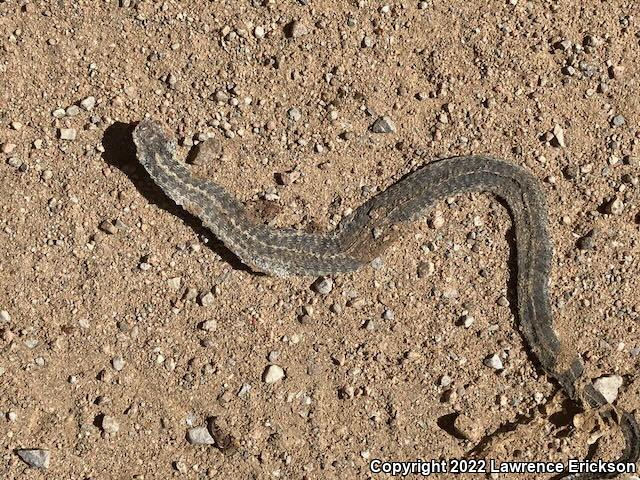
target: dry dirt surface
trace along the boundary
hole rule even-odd
[[[312,479],[389,478],[369,473],[371,459],[405,460],[465,457],[483,438],[496,440],[484,455],[499,460],[557,460],[618,457],[623,442],[618,428],[590,424],[539,368],[520,336],[514,308],[512,234],[509,214],[495,198],[481,194],[451,197],[411,228],[378,259],[357,273],[335,276],[314,287],[314,278],[279,279],[251,273],[195,220],[166,198],[137,163],[130,130],[147,115],[163,122],[179,141],[178,156],[187,160],[202,142],[210,154],[188,168],[228,188],[261,222],[304,229],[330,229],[351,210],[410,171],[436,158],[479,153],[500,157],[531,170],[546,193],[555,252],[551,287],[556,328],[569,350],[583,355],[588,379],[612,375],[614,404],[632,412],[640,407],[638,364],[640,349],[640,197],[638,188],[640,145],[640,8],[635,1],[424,0],[353,1],[0,0],[0,477],[8,479],[165,479],[169,478]],[[28,462],[18,456],[19,449],[40,449]],[[507,437],[490,435],[505,424],[514,430]]]

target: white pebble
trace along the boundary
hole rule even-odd
[[[211,445],[215,444],[215,440],[211,435],[206,427],[197,427],[187,430],[187,439],[189,443],[197,445]]]
[[[492,368],[496,370],[501,370],[504,368],[503,365],[501,358],[497,354],[491,355],[493,356],[488,357],[483,360],[483,364],[488,367]]]
[[[613,403],[617,399],[618,393],[618,389],[623,385],[623,380],[621,376],[617,375],[611,375],[598,378],[593,383],[594,388],[603,395],[603,396],[609,403]]]
[[[263,377],[264,382],[268,384],[273,384],[285,378],[285,373],[283,369],[279,366],[274,364],[267,367],[265,370]]]
[[[92,96],[88,96],[80,102],[81,107],[87,111],[89,111],[93,109],[96,103],[96,99]]]
[[[76,139],[77,135],[77,130],[73,128],[63,128],[59,129],[59,135],[60,139],[65,140],[72,141]]]
[[[126,362],[125,361],[122,356],[117,356],[112,359],[112,364],[113,368],[117,371],[121,371],[124,367]]]
[[[119,430],[119,422],[113,417],[105,415],[102,420],[101,425],[103,431],[110,434],[116,434]]]

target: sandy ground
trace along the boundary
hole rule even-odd
[[[136,162],[130,129],[147,114],[164,122],[180,141],[179,156],[186,159],[192,146],[206,139],[213,155],[191,167],[196,174],[215,180],[248,204],[249,210],[272,225],[327,229],[366,199],[416,167],[438,157],[484,152],[523,166],[539,178],[547,197],[555,254],[551,290],[558,331],[570,350],[582,354],[589,379],[616,374],[624,380],[615,404],[631,412],[640,407],[637,367],[640,349],[639,214],[640,98],[639,92],[640,8],[632,1],[354,1],[322,1],[0,0],[0,477],[41,479],[290,478],[370,478],[369,461],[455,458],[467,455],[478,439],[511,422],[515,432],[486,455],[491,459],[562,460],[587,456],[589,432],[573,427],[577,408],[566,402],[528,353],[514,319],[509,260],[512,235],[509,213],[489,195],[464,195],[444,202],[400,238],[375,265],[336,278],[328,295],[316,293],[309,278],[277,279],[250,273],[195,220],[165,197]],[[620,431],[605,428],[594,458],[613,458],[621,452]],[[48,469],[31,469],[16,453],[25,447],[49,451]],[[186,440],[188,430],[209,424],[217,444],[199,446]],[[370,127],[383,114],[392,119],[395,132],[374,134]],[[285,378],[266,384],[263,375],[271,364],[281,367]],[[484,365],[483,359],[497,353],[505,367],[500,373]],[[464,435],[451,429],[457,417]]]

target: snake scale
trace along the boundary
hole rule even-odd
[[[369,200],[343,219],[332,232],[314,233],[270,227],[251,220],[246,214],[242,204],[217,184],[192,176],[184,165],[175,159],[175,143],[157,122],[144,119],[132,132],[138,159],[156,184],[176,203],[195,216],[244,263],[256,271],[281,277],[290,275],[319,276],[355,271],[369,262],[397,236],[399,226],[417,219],[436,202],[447,197],[468,192],[486,192],[497,196],[506,203],[511,214],[516,240],[517,274],[516,280],[517,310],[521,332],[529,348],[547,374],[552,377],[572,400],[586,408],[597,409],[602,418],[619,424],[625,439],[625,448],[618,462],[637,462],[640,455],[640,430],[633,416],[610,405],[591,383],[582,379],[583,365],[579,355],[573,355],[572,360],[560,361],[561,343],[553,328],[553,317],[548,291],[552,254],[544,196],[536,178],[521,167],[488,156],[464,156],[434,161],[411,173]],[[565,480],[593,480],[617,477],[616,473],[581,473],[564,475]]]

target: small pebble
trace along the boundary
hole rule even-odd
[[[595,244],[595,230],[592,229],[585,235],[581,237],[576,241],[576,245],[578,249],[583,250],[589,250],[594,248]]]
[[[616,198],[607,204],[605,209],[607,213],[614,215],[620,215],[624,210],[624,206],[625,206],[623,201],[617,198]]]
[[[593,382],[593,385],[596,390],[601,393],[604,397],[609,403],[613,403],[617,398],[619,388],[623,385],[623,380],[621,376],[617,375],[612,375],[608,376],[604,376],[597,379]]]
[[[556,124],[553,129],[552,132],[554,138],[557,145],[558,146],[562,148],[566,147],[564,132],[560,125]]]
[[[611,122],[614,127],[619,127],[625,125],[626,121],[625,117],[622,115],[617,115],[615,116],[614,116]]]
[[[122,356],[117,356],[112,359],[112,365],[114,369],[114,370],[119,371],[123,370],[124,367],[126,362],[125,361]]]
[[[254,30],[254,36],[259,39],[260,39],[264,38],[265,34],[265,30],[264,27],[260,26],[256,26]]]
[[[62,128],[60,129],[59,130],[59,138],[63,140],[72,141],[76,139],[77,135],[77,130],[73,128]]]
[[[507,307],[509,306],[509,302],[507,298],[504,296],[500,296],[497,301],[498,306]]]
[[[283,369],[279,366],[274,364],[267,367],[263,375],[263,379],[265,383],[269,384],[273,384],[285,378],[285,373]]]
[[[502,361],[499,355],[495,354],[489,357],[488,357],[483,360],[483,364],[488,367],[492,368],[496,370],[500,370],[504,369]]]
[[[478,442],[482,436],[482,430],[477,419],[473,419],[463,414],[459,414],[456,418],[453,425],[456,432],[461,436],[470,441],[474,443]]]
[[[10,143],[3,143],[1,149],[2,153],[6,154],[10,154],[15,150],[16,146],[16,144]]]
[[[0,310],[0,322],[9,322],[11,319],[11,317],[7,310]]]
[[[181,285],[181,282],[182,278],[180,277],[174,277],[172,278],[167,280],[167,284],[170,289],[175,290],[179,290]]]
[[[32,468],[41,469],[47,469],[50,465],[50,451],[43,449],[19,449],[15,451],[19,457],[28,465]]]
[[[285,33],[286,37],[291,38],[298,38],[309,33],[309,30],[307,26],[299,21],[293,21],[286,25],[285,29]]]
[[[118,229],[113,223],[113,222],[106,220],[105,220],[100,223],[99,228],[104,232],[108,234],[113,234],[117,233]]]
[[[417,273],[419,278],[429,277],[435,273],[435,264],[431,261],[423,261],[421,262],[420,262],[417,269]]]
[[[211,291],[207,291],[207,292],[201,294],[199,298],[200,305],[204,307],[207,307],[213,304],[215,300],[215,296],[214,295]]]
[[[102,419],[101,426],[103,431],[110,434],[114,434],[118,432],[120,427],[119,422],[113,417],[105,415]]]
[[[81,101],[80,104],[83,109],[87,111],[90,111],[95,107],[96,101],[95,97],[91,96],[88,96]]]
[[[76,105],[70,105],[66,110],[66,115],[70,117],[77,116],[80,112],[80,108]]]
[[[211,435],[206,427],[197,427],[187,430],[187,441],[192,444],[199,445],[211,445],[215,444],[215,440]]]
[[[212,331],[216,330],[217,326],[217,322],[214,318],[209,320],[205,321],[200,324],[200,329],[204,331]]]
[[[328,295],[332,290],[333,286],[333,282],[331,278],[327,278],[321,277],[315,281],[312,285],[313,290],[322,295]]]
[[[371,127],[372,132],[377,133],[392,133],[396,131],[396,127],[394,123],[390,117],[386,116],[382,116],[375,121]]]
[[[296,122],[300,120],[302,115],[299,109],[295,107],[293,107],[289,109],[287,113],[290,120],[294,122]]]

